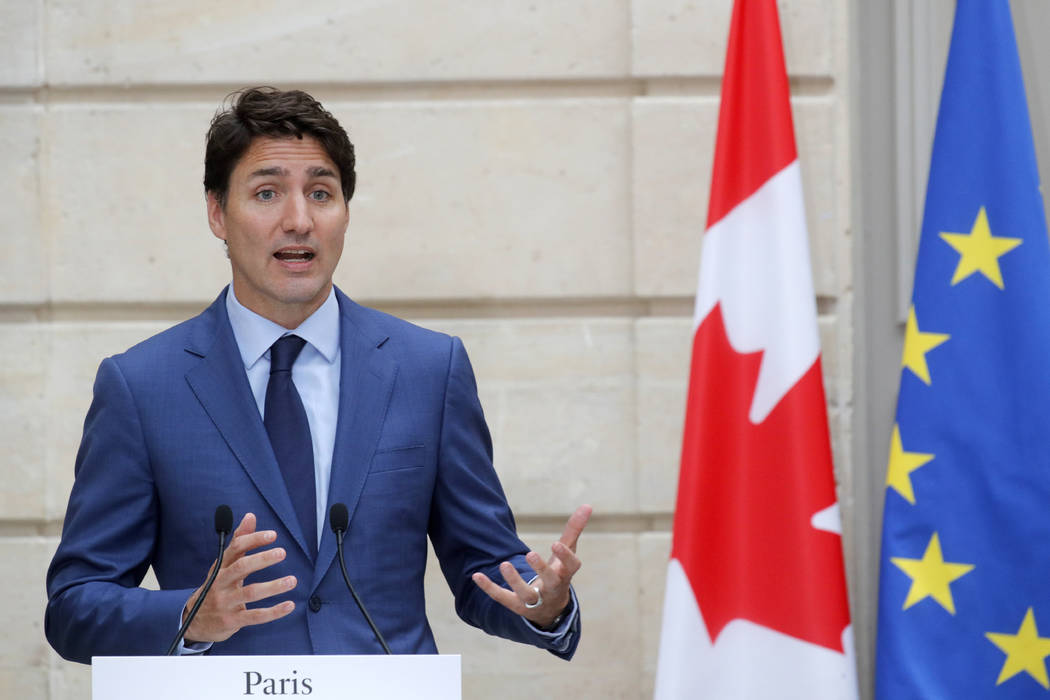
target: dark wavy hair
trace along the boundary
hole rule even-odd
[[[331,113],[309,94],[299,90],[284,91],[267,86],[247,88],[230,94],[211,122],[206,139],[204,182],[205,191],[214,194],[221,205],[225,206],[230,177],[237,163],[250,146],[253,139],[260,136],[281,138],[310,136],[317,140],[338,169],[344,201],[349,202],[354,192],[356,180],[354,148],[346,132]]]

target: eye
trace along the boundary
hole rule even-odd
[[[314,190],[309,194],[310,198],[318,202],[325,202],[331,199],[331,194],[324,190]]]
[[[257,192],[255,196],[258,200],[266,202],[271,201],[276,197],[276,192],[271,189],[264,189]]]

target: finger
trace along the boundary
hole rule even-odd
[[[538,597],[537,591],[525,581],[515,567],[510,562],[502,562],[499,568],[504,579],[523,604],[532,604],[536,602]]]
[[[245,514],[227,543],[223,553],[223,566],[225,567],[236,561],[243,552],[245,543],[242,537],[255,533],[256,521],[255,515],[249,512]],[[211,571],[209,568],[209,576]]]
[[[244,556],[229,567],[224,567],[224,571],[220,573],[223,586],[240,585],[246,577],[251,574],[283,561],[287,552],[279,546],[259,553]]]
[[[228,545],[223,553],[222,566],[224,570],[236,562],[246,550],[264,545],[275,540],[277,534],[273,531],[255,532],[256,520],[254,514],[249,512],[244,515]],[[205,580],[209,579],[217,563],[213,561],[207,572]],[[192,605],[199,594],[199,588],[191,597],[187,605]]]
[[[244,586],[241,590],[242,601],[246,604],[251,603],[284,593],[294,589],[297,584],[297,580],[295,576],[287,576],[282,578],[270,581],[257,583]]]
[[[550,567],[539,554],[534,551],[530,551],[525,556],[527,563],[531,566],[538,576],[546,582],[553,572],[550,571]]]
[[[560,541],[554,543],[551,548],[553,557],[562,564],[560,574],[562,581],[567,581],[573,577],[581,567],[582,563],[574,551]],[[551,569],[556,567],[547,567]]]
[[[236,537],[232,540],[224,555],[224,567],[231,565],[237,561],[247,552],[272,543],[276,540],[276,532],[272,530],[263,530],[265,531],[252,532]]]
[[[552,595],[559,598],[571,578],[571,574],[567,575],[561,571],[562,566],[550,566],[538,553],[529,551],[526,555],[526,560],[536,572],[538,579],[542,584],[538,586],[546,598]],[[557,560],[552,556],[552,562]]]
[[[243,516],[241,521],[238,525],[233,534],[233,538],[254,532],[256,527],[256,516],[252,513],[248,512]]]
[[[592,513],[592,506],[584,504],[578,507],[568,520],[559,541],[575,552],[578,539],[586,525]]]
[[[524,609],[522,602],[515,593],[500,586],[494,582],[483,573],[478,572],[473,575],[472,579],[479,588],[491,598],[513,612],[520,614]]]
[[[295,605],[293,601],[285,601],[272,607],[247,609],[238,614],[238,628],[255,625],[264,624],[283,617],[291,613],[295,609]]]

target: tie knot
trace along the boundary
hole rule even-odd
[[[270,373],[290,371],[294,362],[307,342],[297,335],[284,335],[272,344],[270,348]]]

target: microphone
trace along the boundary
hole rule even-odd
[[[222,504],[217,507],[214,514],[214,524],[215,530],[219,537],[218,553],[215,564],[201,592],[167,651],[166,656],[174,655],[187,630],[205,599],[221,567],[227,537],[233,529],[233,515],[229,505]]]
[[[386,654],[393,654],[366,609],[350,581],[345,564],[343,541],[344,535],[348,528],[349,522],[348,509],[344,503],[335,503],[330,510],[330,526],[336,538],[338,557],[343,578],[354,600]]]

